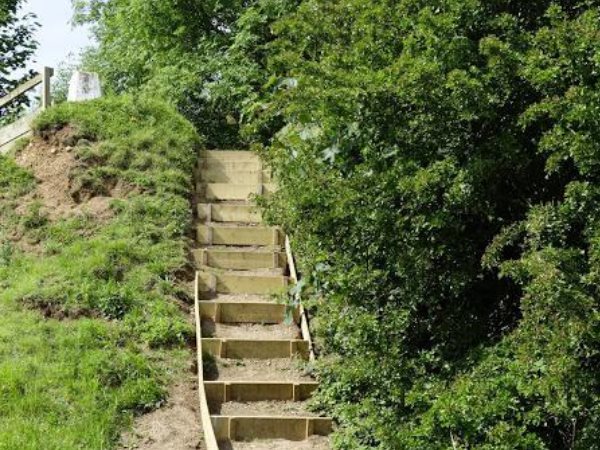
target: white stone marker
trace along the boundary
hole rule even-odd
[[[99,76],[97,73],[92,73],[75,71],[70,81],[68,95],[68,101],[76,102],[96,99],[102,96],[101,86]]]

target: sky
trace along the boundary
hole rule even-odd
[[[38,31],[36,37],[39,43],[39,47],[35,59],[36,67],[46,66],[57,68],[60,62],[65,61],[71,52],[76,57],[81,49],[89,45],[91,41],[88,30],[80,27],[74,29],[70,23],[72,15],[71,0],[27,0],[23,12],[34,12],[37,16],[37,20],[42,26]]]

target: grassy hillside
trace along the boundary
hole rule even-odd
[[[171,109],[159,103],[123,97],[75,105],[65,104],[44,113],[35,123],[35,138],[17,151],[13,158],[0,157],[0,412],[0,449],[104,449],[113,446],[121,428],[134,414],[152,409],[165,400],[165,384],[182,366],[188,352],[183,347],[193,333],[181,306],[188,296],[177,280],[186,279],[188,231],[191,222],[190,193],[192,189],[192,170],[199,141],[193,127]]]

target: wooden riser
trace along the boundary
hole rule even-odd
[[[201,249],[194,252],[195,260],[198,267],[206,267],[222,269],[241,270],[276,269],[283,269],[286,265],[286,258],[285,253],[269,251],[254,251],[232,250]]]
[[[224,402],[247,402],[270,401],[304,401],[309,399],[318,387],[318,382],[302,382],[298,383],[284,382],[229,382],[211,381],[204,384],[209,405],[212,410],[217,410]]]
[[[255,153],[251,151],[239,150],[205,150],[200,152],[200,158],[205,159],[211,161],[251,161],[260,162],[259,156]]]
[[[234,359],[278,359],[289,358],[297,356],[307,359],[309,350],[307,341],[301,340],[253,340],[231,339],[209,338],[202,338],[202,347],[204,352],[213,356],[221,358]]]
[[[223,170],[229,172],[243,171],[250,172],[259,172],[263,170],[263,165],[259,158],[255,153],[244,151],[209,151],[207,152],[201,152],[198,167],[199,171],[208,170]]]
[[[206,301],[200,302],[200,311],[202,319],[212,320],[217,323],[229,324],[238,323],[271,324],[275,324],[284,323],[286,316],[286,305],[273,303],[225,303]],[[293,318],[296,323],[299,319],[299,313],[297,309],[293,313]]]
[[[235,223],[250,223],[254,224],[262,221],[261,215],[256,206],[250,205],[220,204],[198,204],[198,214],[199,218],[202,222]]]
[[[236,170],[230,169],[227,165],[223,165],[216,167],[208,166],[211,168],[198,169],[197,174],[197,179],[202,183],[228,183],[234,185],[259,185],[265,183],[270,183],[272,179],[269,171],[265,170]]]
[[[197,236],[198,242],[202,245],[218,245],[241,246],[280,246],[282,243],[281,231],[277,228],[255,227],[229,227],[217,225],[199,225],[197,231]]]
[[[214,171],[237,172],[258,172],[263,170],[263,166],[260,162],[246,161],[217,161],[201,159],[197,169],[197,174],[201,180],[200,174],[204,171]]]
[[[226,273],[220,274],[216,274],[205,272],[200,272],[199,277],[199,291],[203,294],[247,294],[270,295],[276,295],[284,293],[288,285],[288,281],[287,277],[275,275],[239,275]]]
[[[332,431],[332,420],[328,418],[308,417],[251,417],[211,416],[212,423],[218,441],[244,441],[274,439],[283,439],[291,441],[303,441],[314,435],[328,436]]]
[[[247,201],[254,195],[271,195],[275,189],[272,184],[251,184],[247,185],[243,184],[213,183],[206,184],[199,184],[197,190],[200,197],[208,201]]]

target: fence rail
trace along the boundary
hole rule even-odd
[[[11,144],[15,142],[16,140],[29,134],[30,132],[31,121],[38,115],[40,110],[44,110],[50,106],[52,101],[51,94],[51,86],[50,79],[54,74],[54,70],[49,67],[45,67],[35,77],[22,84],[6,95],[0,98],[0,108],[4,108],[21,96],[26,94],[40,85],[42,85],[41,100],[41,105],[40,109],[18,119],[14,122],[4,127],[0,128],[0,154],[7,152]]]

